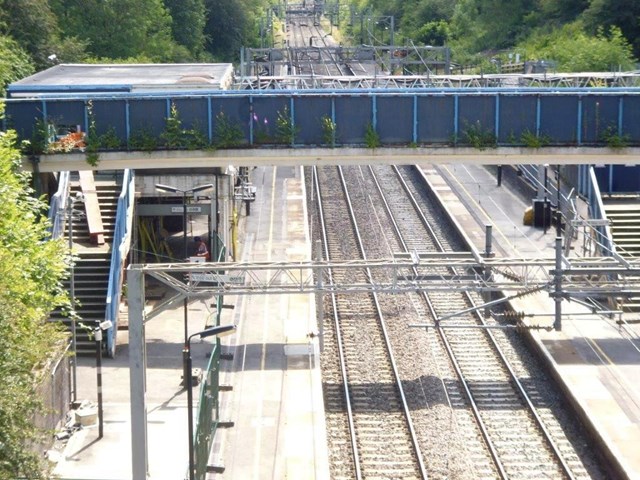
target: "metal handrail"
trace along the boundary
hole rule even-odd
[[[589,174],[588,191],[588,195],[590,215],[591,219],[607,220],[607,217],[594,168],[589,166],[588,176]],[[616,252],[611,231],[609,225],[594,227],[597,233],[597,243],[600,247],[602,256],[614,256]]]
[[[112,322],[112,326],[106,330],[106,342],[107,354],[112,358],[115,354],[115,344],[120,300],[122,289],[124,264],[130,248],[134,205],[134,174],[132,170],[127,169],[124,173],[122,190],[118,199],[114,233],[111,256],[109,280],[106,302],[105,319]]]
[[[67,172],[60,172],[58,179],[58,189],[55,194],[51,197],[48,217],[50,224],[49,230],[51,234],[51,239],[56,239],[62,237],[64,230],[64,221],[65,219],[63,213],[66,207],[66,203],[68,196],[70,180],[70,172],[66,171]]]

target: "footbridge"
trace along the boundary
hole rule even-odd
[[[6,102],[5,128],[14,128],[22,139],[33,139],[34,154],[38,155],[40,171],[61,171],[81,168],[91,153],[94,169],[136,168],[162,168],[270,164],[281,165],[306,164],[479,162],[485,164],[533,163],[538,164],[554,163],[632,164],[637,162],[640,143],[640,88],[516,88],[300,90],[238,90],[234,91],[166,90],[157,93],[111,92],[14,92]],[[84,137],[77,147],[58,144],[66,132],[84,132]]]

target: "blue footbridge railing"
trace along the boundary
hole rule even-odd
[[[65,217],[63,213],[65,210],[68,197],[69,187],[70,172],[60,172],[58,178],[58,188],[56,192],[52,197],[50,201],[50,206],[48,214],[48,218],[50,223],[50,227],[51,239],[56,239],[61,237],[64,232],[64,225]]]
[[[110,274],[106,301],[105,320],[111,321],[112,325],[106,332],[106,352],[111,357],[115,356],[116,339],[118,324],[119,311],[123,282],[123,273],[131,242],[132,223],[134,212],[134,174],[132,170],[124,170],[122,189],[118,199],[117,210],[112,248],[110,268]]]

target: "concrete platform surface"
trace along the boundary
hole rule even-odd
[[[563,301],[562,331],[530,330],[529,335],[562,383],[584,423],[590,425],[591,441],[606,445],[608,458],[617,470],[612,478],[640,479],[640,458],[637,448],[640,443],[640,337],[637,331],[617,325],[614,320],[588,314],[588,310],[574,302]],[[484,224],[493,224],[494,249],[498,257],[554,257],[555,228],[549,229],[546,234],[540,229],[523,225],[524,210],[531,205],[505,183],[498,188],[494,167],[474,165],[423,166],[425,175],[432,180],[468,236],[480,251],[485,250]],[[549,326],[553,325],[554,301],[544,292],[512,301],[512,305],[518,311],[542,316],[524,320],[530,324]],[[580,254],[577,247],[571,255]]]

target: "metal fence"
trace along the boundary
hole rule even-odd
[[[221,348],[219,338],[215,344],[201,385],[194,437],[194,459],[196,475],[195,479],[204,480],[206,476],[209,457],[219,422],[219,372]],[[216,301],[216,309],[211,324],[216,326],[220,324],[220,318],[223,300],[223,296],[217,296]],[[224,261],[225,248],[220,238],[216,236],[216,251],[219,252],[216,261]]]
[[[50,362],[49,367],[43,376],[41,381],[36,388],[37,396],[43,403],[43,407],[36,415],[34,419],[34,423],[39,429],[52,433],[64,418],[69,409],[71,399],[70,374],[70,359],[69,352],[70,344],[67,344],[65,348],[57,353]],[[41,444],[32,446],[40,455],[51,447],[53,436],[47,436]]]

